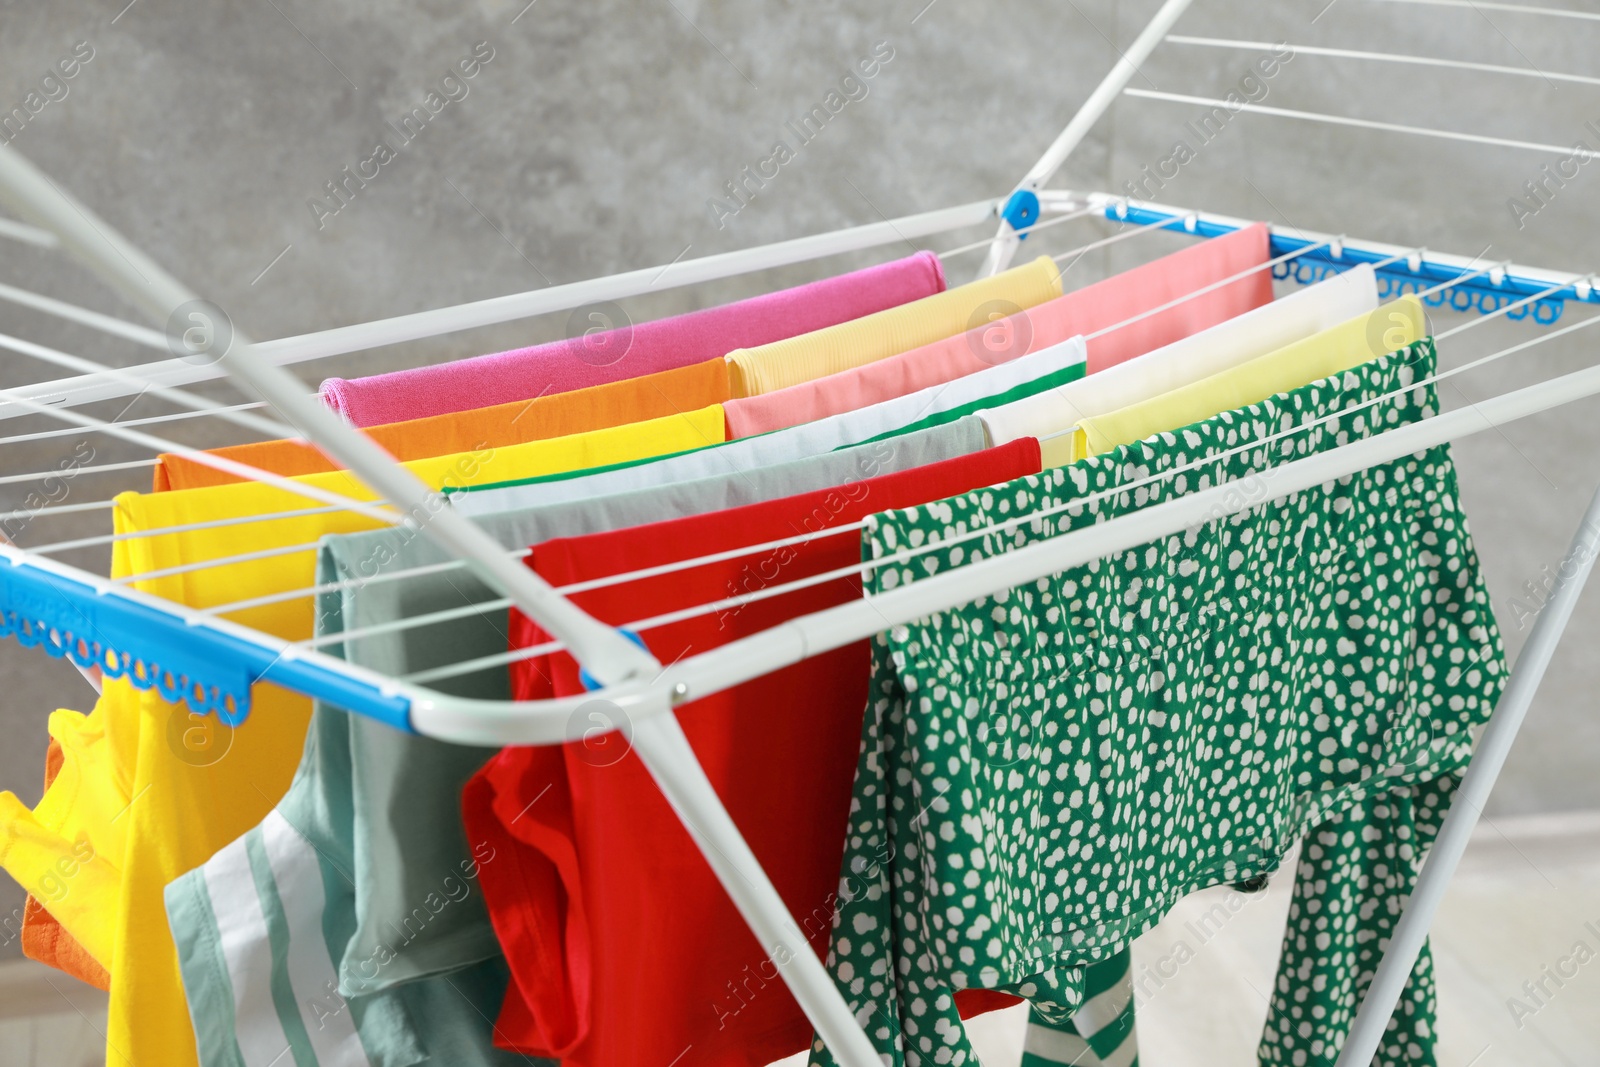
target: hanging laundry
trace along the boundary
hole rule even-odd
[[[194,1062],[194,1042],[162,895],[164,886],[261,822],[288,787],[304,746],[310,701],[274,686],[216,677],[200,679],[241,701],[248,693],[254,713],[244,726],[228,730],[207,710],[164,700],[158,691],[137,688],[126,678],[110,678],[92,716],[57,712],[50,729],[61,745],[64,763],[51,788],[31,813],[11,792],[0,792],[0,862],[111,975],[108,1067],[150,1063],[179,1066]],[[243,483],[184,492],[123,494],[116,499],[112,576],[132,581],[135,589],[201,609],[304,587],[312,579],[315,543],[321,535],[373,528],[377,521],[350,512],[321,510],[288,490]],[[434,487],[514,469],[552,471],[568,464],[602,462],[721,438],[723,422],[719,406],[688,415],[498,450],[415,462],[408,467]],[[312,633],[312,604],[299,598],[264,604],[230,615],[237,622],[283,639],[302,640]],[[354,476],[341,472],[307,476],[306,482],[371,500]],[[171,570],[252,551],[268,554],[220,566]],[[64,863],[73,871],[65,894],[51,889]]]
[[[937,256],[921,251],[912,256],[834,277],[708,309],[517,350],[351,380],[334,378],[323,381],[322,400],[356,426],[366,427],[556,394],[719,358],[736,349],[765,344],[839,324],[943,292],[945,279]]]
[[[969,455],[988,447],[980,422],[970,417],[866,445],[860,445],[777,464],[535,508],[485,514],[476,520],[507,549],[560,537],[577,536],[732,508],[826,489]],[[499,600],[504,595],[464,567],[428,572],[453,558],[431,541],[402,530],[381,529],[326,538],[319,556],[318,582],[351,581],[357,583],[323,597],[316,622],[323,635],[386,625],[472,604]],[[395,678],[505,652],[504,607],[481,614],[368,634],[329,648],[350,661]],[[511,699],[509,675],[503,664],[499,669],[467,672],[429,684],[451,693],[483,699]]]
[[[976,410],[1012,400],[1011,391],[1033,392],[1074,380],[1084,373],[1084,349],[1081,339],[1074,339],[1046,350],[915,393],[814,422],[650,462],[628,463],[609,470],[588,470],[571,477],[531,478],[514,484],[469,486],[451,494],[451,503],[463,514],[471,516],[538,506],[742,470],[785,461],[956,420]]]
[[[727,352],[731,389],[737,398],[768,392],[884,359],[941,339],[962,335],[978,321],[986,321],[985,312],[995,307],[1023,310],[1062,295],[1060,270],[1051,258],[1042,255],[1032,262],[921,300],[758,347],[747,347]]]
[[[413,1032],[395,1019],[403,1007],[379,1013],[369,1006],[401,986],[412,999],[440,991],[438,979],[502,955],[477,882],[478,868],[499,858],[491,846],[469,842],[460,823],[460,789],[498,750],[443,744],[319,705],[313,715],[305,756],[286,797],[251,838],[273,837],[281,854],[324,857],[322,881],[292,893],[270,882],[246,881],[227,894],[217,894],[215,869],[236,861],[231,847],[167,888],[168,913],[192,1006],[198,990],[231,989],[231,1014],[193,1011],[203,1065],[218,1062],[207,1052],[245,1034],[291,1028],[271,990],[296,985],[291,959],[304,971],[314,964],[335,984],[324,1000],[349,1003],[368,1053],[391,1039],[383,1031]],[[494,654],[505,649],[507,610],[503,607],[433,625],[394,629],[400,619],[490,600],[500,595],[465,567],[386,581],[399,571],[444,563],[450,556],[411,531],[387,529],[325,538],[319,553],[317,583],[350,582],[318,598],[317,635],[379,627],[380,631],[323,650],[392,677]],[[971,419],[881,445],[864,446],[752,472],[526,512],[484,517],[485,528],[507,548],[725,508],[834,486],[980,451],[984,446],[981,426]],[[430,683],[440,691],[484,699],[511,699],[509,671],[503,666]],[[270,975],[270,981],[235,985],[233,974]],[[406,1039],[419,1047],[445,1047],[421,1033]],[[481,1006],[491,1020],[499,1011],[499,998]]]
[[[463,860],[426,871],[369,867],[389,857],[364,852],[348,813],[361,799],[360,777],[369,770],[352,757],[352,717],[324,707],[314,716],[300,767],[287,795],[258,826],[170,885],[165,894],[201,1067],[288,1063],[301,1067],[402,1064],[432,1067],[510,1067],[529,1063],[523,1056],[494,1050],[492,1021],[505,992],[509,971],[492,944],[469,953],[472,961],[444,976],[430,977],[413,965],[404,976],[392,974],[409,933],[452,924],[452,910],[476,894],[477,866],[495,860],[492,849],[466,850]],[[395,889],[408,901],[407,925],[386,934],[385,950],[361,960],[358,976],[375,988],[355,996],[330,962],[330,946],[346,944],[354,935],[356,914],[350,905],[355,879],[401,878],[413,875]],[[404,818],[405,826],[388,825],[387,833],[408,833],[412,820],[455,823],[454,837],[461,838],[458,812],[399,805],[392,812],[373,812],[377,824]],[[455,747],[375,726],[430,753]],[[406,769],[431,785],[426,760],[415,760]],[[482,752],[463,747],[458,756]]]
[[[96,988],[109,991],[110,977],[104,965],[86,950],[59,922],[39,899],[30,894],[25,899],[21,936],[21,945],[25,956],[55,968]],[[48,793],[63,765],[64,758],[60,742],[52,736],[47,749],[44,789]],[[55,878],[76,877],[76,859],[68,868],[68,875],[57,870]],[[53,853],[47,852],[42,855],[48,857]]]
[[[1121,409],[1191,384],[1320,333],[1378,308],[1377,280],[1370,266],[1362,265],[1192,335],[1067,384],[1005,406],[980,412],[993,444],[1030,436],[1041,440],[1045,467],[1066,465],[1079,455],[1072,438],[1061,433],[1087,417]]]
[[[1085,454],[1100,454],[1122,444],[1132,443],[1165,428],[1202,420],[1219,411],[1247,406],[1310,381],[1328,377],[1384,354],[1409,347],[1426,335],[1426,318],[1421,302],[1410,294],[1325,331],[1225,371],[1115,411],[1088,415],[1079,420]]]
[[[805,1048],[811,1028],[764,952],[622,734],[599,744],[507,748],[473,780],[463,802],[469,837],[489,841],[500,858],[482,868],[482,885],[515,978],[498,1026],[514,1048],[559,1057],[569,1067],[663,1063],[760,1067]],[[722,800],[819,954],[825,945],[850,786],[851,758],[867,681],[866,644],[859,642],[677,709],[676,714]],[[536,545],[531,563],[546,580],[563,585],[850,523],[885,502],[934,499],[943,485],[981,486],[1037,466],[1037,445],[1018,442],[943,463],[738,509]],[[859,557],[853,533],[748,554],[574,594],[574,601],[603,621],[618,626],[731,593],[827,573]],[[844,577],[648,629],[641,636],[663,662],[711,648],[858,595],[857,581]],[[583,692],[575,663],[564,653],[550,657],[548,677],[538,661],[521,661],[512,669],[519,700]],[[523,648],[545,639],[538,627],[515,615],[512,643]]]
[[[864,727],[829,965],[854,1012],[885,1022],[867,1033],[891,1064],[971,1061],[951,996],[973,987],[1023,993],[1050,1013],[1071,1013],[1085,1001],[1083,964],[1120,953],[1185,893],[1272,872],[1296,841],[1306,840],[1263,1053],[1265,1063],[1332,1064],[1471,748],[1470,730],[1489,716],[1504,680],[1504,657],[1445,447],[1434,448],[905,625],[875,639],[872,697]],[[1252,477],[1270,484],[1272,466],[1432,415],[1435,349],[1428,340],[1320,382],[1006,486],[870,517],[863,535],[870,596],[1168,499],[1192,486]],[[1431,972],[1422,962],[1385,1040],[1382,1063],[1430,1063],[1434,1037]]]
[[[492,406],[367,427],[367,433],[395,459],[403,462],[551,439],[666,417],[719,404],[729,399],[726,364],[720,358],[685,367],[586,388]],[[312,444],[297,439],[244,444],[209,450],[211,454],[286,477],[337,470],[340,466]],[[161,453],[154,474],[154,492],[236,483],[246,479],[181,455]]]
[[[394,427],[384,427],[384,429],[379,430],[379,434],[386,434],[386,432],[395,432],[394,442],[396,446],[400,445],[400,438],[397,433],[404,430],[414,430],[418,429],[427,430],[432,430],[432,432],[439,432],[444,435],[453,434],[459,435],[463,425],[461,419],[448,417],[435,421],[413,422],[410,426]],[[300,446],[295,443],[267,443],[267,445],[251,446],[245,446],[245,450],[258,450],[258,456],[271,450],[273,445],[287,445],[298,450],[304,450],[304,446]],[[300,453],[298,459],[294,458],[284,458],[280,456],[276,459],[283,459],[291,470],[297,462],[304,462],[304,453]],[[539,400],[531,405],[524,405],[520,406],[520,411],[529,406],[541,405],[541,403],[554,402],[559,398],[544,398],[544,400]],[[416,451],[431,451],[441,445],[428,445],[416,446]],[[395,966],[392,970],[392,974],[399,976],[406,974],[406,969],[401,966]],[[422,957],[422,952],[411,953],[411,957],[414,961]],[[702,373],[703,368],[687,368],[695,373]],[[591,394],[597,392],[603,392],[604,387],[599,390],[585,390]],[[459,963],[459,958],[453,958],[450,964]],[[625,386],[634,386],[634,382],[626,382]],[[205,467],[194,464],[201,470],[206,470]],[[502,408],[502,411],[509,410],[509,406],[519,406],[517,405],[510,405],[506,408]],[[582,394],[574,394],[570,397],[577,397]],[[451,440],[451,438],[443,437],[442,440]],[[621,394],[621,389],[615,391]],[[425,433],[423,441],[427,440]],[[586,400],[592,400],[593,396]],[[429,426],[429,422],[432,422],[432,426]],[[320,453],[311,453],[319,455],[320,457]],[[703,377],[700,382],[704,381]],[[694,387],[692,383],[690,387]]]
[[[737,399],[725,405],[730,438],[744,437],[815,420],[927,388],[1134,318],[1139,321],[1088,341],[1087,366],[1091,371],[1208,328],[1273,301],[1270,271],[1252,269],[1268,261],[1269,238],[1264,224],[1208,240],[994,322],[986,322],[957,335],[859,367],[762,394]]]
[[[1138,1067],[1138,1046],[1135,1028],[1135,1008],[1131,972],[1131,953],[1121,952],[1107,961],[1084,966],[1083,1003],[1067,1018],[1052,1018],[1035,1005],[1030,1005],[1029,1027],[1025,1033],[1021,1067]]]

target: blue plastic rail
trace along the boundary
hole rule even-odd
[[[107,677],[126,678],[140,689],[154,689],[169,702],[185,701],[193,712],[214,714],[230,727],[242,723],[249,714],[251,684],[267,681],[405,730],[410,730],[409,699],[342,672],[319,657],[285,656],[280,650],[255,643],[204,620],[191,621],[132,596],[98,588],[22,561],[4,558],[0,560],[0,636],[14,636],[25,646],[40,648],[84,666],[99,666]]]
[[[1484,273],[1425,299],[1433,307],[1448,305],[1458,311],[1486,314],[1551,288],[1551,282],[1506,273],[1497,280]],[[1333,249],[1323,245],[1273,268],[1275,278],[1291,278],[1299,284],[1310,284],[1362,263],[1378,263],[1389,256],[1345,244],[1336,258]],[[1403,259],[1378,269],[1381,300],[1422,291],[1476,272],[1430,260],[1425,255],[1416,269]],[[1506,314],[1507,319],[1521,320],[1532,316],[1535,322],[1546,326],[1560,320],[1568,301],[1600,304],[1600,290],[1592,288],[1585,294],[1572,285]],[[1168,219],[1187,221],[1186,214],[1113,204],[1106,208],[1106,218],[1134,225],[1150,225]],[[1186,225],[1184,231],[1206,237],[1222,236],[1237,231],[1237,226],[1197,217],[1192,228]],[[1312,240],[1274,234],[1271,241],[1271,255],[1276,258],[1319,243]]]

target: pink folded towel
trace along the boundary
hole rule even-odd
[[[1084,317],[1067,325],[1065,335],[1084,334],[1088,339],[1087,370],[1090,374],[1171,343],[1273,301],[1271,269],[1250,270],[1270,260],[1270,231],[1264,223],[1258,223],[1224,236],[1203,240],[1189,248],[1122,273],[1070,295],[1085,297]],[[1095,338],[1088,336],[1246,271],[1251,272],[1227,284]]]
[[[722,356],[735,349],[759,346],[844,322],[941,292],[945,280],[937,256],[926,251],[892,262],[725,305],[556,342],[442,364],[349,380],[336,378],[325,380],[320,388],[324,402],[356,426],[364,427],[466,410],[564,392],[681,367]]]
[[[752,397],[730,400],[724,406],[730,438],[750,436],[856,409],[935,386],[1018,357],[1114,325],[1265,263],[1269,257],[1269,232],[1262,224],[1210,239],[988,325],[862,367]],[[1271,270],[1261,269],[1088,342],[1088,371],[1092,372],[1181,339],[1272,300]]]

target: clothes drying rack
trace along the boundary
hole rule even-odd
[[[1600,364],[1276,467],[1268,484],[1240,494],[1232,481],[871,597],[818,612],[665,667],[622,632],[588,616],[361,434],[318,403],[286,365],[952,232],[999,218],[981,273],[1001,271],[1033,230],[1093,214],[1129,227],[1087,249],[1160,228],[1209,237],[1236,231],[1245,220],[1096,193],[1047,189],[1050,180],[1116,98],[1126,95],[1516,149],[1571,154],[1561,146],[1130,88],[1132,76],[1163,40],[1219,48],[1256,46],[1258,42],[1169,36],[1192,0],[1167,0],[1009,197],[596,279],[255,344],[235,332],[227,344],[192,346],[184,355],[118,370],[1,334],[0,347],[64,366],[75,376],[0,392],[0,420],[36,413],[294,492],[326,510],[346,508],[388,523],[414,526],[472,569],[573,653],[598,686],[586,696],[518,703],[464,699],[359,667],[67,565],[38,551],[0,543],[0,632],[131,680],[233,724],[246,717],[250,683],[267,681],[437,740],[476,745],[553,744],[584,738],[597,700],[636,750],[765,950],[788,961],[778,970],[824,1041],[848,1067],[877,1065],[872,1046],[719,800],[672,712],[675,707],[923,616],[1311,488],[1379,464],[1600,393]],[[1370,1063],[1446,888],[1600,549],[1600,495],[1597,491],[1488,726],[1339,1057],[1340,1067]],[[0,298],[168,352],[173,321],[216,328],[224,316],[8,146],[0,146],[0,197],[22,221],[0,220],[0,238],[69,251],[166,332],[132,323],[3,284]],[[1425,291],[1458,309],[1554,324],[1570,303],[1600,304],[1593,275],[1583,276],[1273,226],[1271,269],[1303,284],[1365,262],[1378,268],[1389,293]],[[73,410],[83,405],[145,391],[259,433],[305,438],[358,476],[380,499],[360,501],[163,440],[130,423],[108,423]],[[1309,48],[1311,54],[1518,75],[1526,70],[1425,57]],[[227,375],[264,402],[219,406],[181,387]],[[229,693],[171,666],[191,662],[226,666],[243,684]],[[1591,325],[1599,314],[1467,365],[1475,366]],[[1501,4],[1531,17],[1600,20],[1592,13]],[[99,502],[34,509],[29,515],[93,511]],[[1456,0],[1385,0],[1449,8]],[[137,463],[103,464],[98,470],[135,469]],[[5,484],[47,476],[7,475]]]

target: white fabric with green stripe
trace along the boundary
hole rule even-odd
[[[1085,977],[1085,1001],[1066,1024],[1055,1024],[1046,1019],[1035,1009],[1031,1009],[1021,1067],[1053,1067],[1058,1064],[1079,1067],[1137,1067],[1138,1051],[1135,1027],[1135,1005],[1131,980],[1131,954],[1125,950],[1109,960],[1089,966]]]
[[[316,925],[322,913],[322,875],[314,848],[274,810],[257,829],[223,848],[203,869],[206,889],[214,914],[228,914],[230,923],[218,926],[219,948],[231,983],[236,1025],[233,1031],[242,1067],[312,1062],[325,1067],[369,1067],[369,1061],[349,1011],[337,997],[337,979]],[[274,968],[273,955],[259,952],[259,946],[281,940],[282,966]],[[253,1010],[270,1000],[276,1012]],[[268,908],[277,913],[269,923]]]

